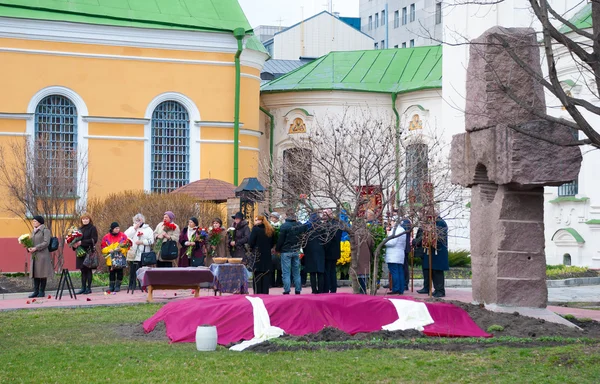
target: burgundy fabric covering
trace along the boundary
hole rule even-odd
[[[213,274],[209,269],[189,268],[153,268],[145,271],[142,278],[141,284],[144,288],[150,285],[164,285],[185,286],[196,287],[201,283],[207,282],[212,283],[214,278]]]
[[[326,327],[334,327],[351,334],[378,331],[399,318],[393,304],[384,297],[346,294],[322,294],[320,295],[284,295],[278,296],[260,295],[269,313],[272,325],[282,328],[287,334],[300,335],[317,332]],[[172,302],[164,306],[153,316],[145,321],[143,325],[145,332],[151,332],[159,321],[164,321],[166,325],[166,332],[171,342],[195,342],[196,327],[203,324],[216,325],[218,334],[218,343],[222,345],[252,339],[254,335],[253,311],[250,302],[243,296],[235,295],[222,297],[202,297]],[[426,305],[435,323],[425,327],[424,334],[431,336],[462,337],[492,337],[477,326],[463,309],[448,303],[427,303]]]

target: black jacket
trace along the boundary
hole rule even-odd
[[[304,271],[310,273],[324,273],[325,265],[325,250],[323,242],[326,237],[322,228],[313,227],[306,235],[307,237],[306,244],[303,248],[304,254]]]
[[[96,228],[93,224],[89,224],[81,227],[79,229],[83,236],[81,240],[81,245],[86,251],[86,252],[90,253],[98,243],[98,233]],[[81,269],[83,266],[83,262],[86,257],[76,257],[76,268]]]
[[[255,256],[254,265],[254,270],[263,272],[271,270],[272,261],[271,258],[271,250],[274,244],[274,234],[270,237],[267,236],[264,224],[260,224],[253,227],[250,236],[249,242],[248,244]]]
[[[245,258],[246,254],[245,246],[248,242],[250,235],[250,230],[248,226],[248,221],[242,220],[239,224],[235,226],[235,234],[234,238],[235,244],[234,249],[232,253],[232,257],[237,258]]]
[[[285,223],[280,227],[280,230],[276,248],[277,251],[282,253],[293,252],[299,252],[301,245],[301,237],[302,233],[306,231],[306,227],[294,219],[286,219]]]
[[[329,240],[324,244],[325,256],[325,260],[338,260],[341,256],[341,242],[342,232],[339,221],[335,219],[333,219],[328,222],[326,229],[327,232],[326,237]]]

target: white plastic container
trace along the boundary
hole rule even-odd
[[[217,344],[217,331],[216,326],[198,326],[196,333],[196,345],[198,351],[215,351]]]

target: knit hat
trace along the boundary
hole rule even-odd
[[[273,212],[269,215],[272,217],[276,217],[274,218],[280,219],[281,217],[281,215],[277,212]]]
[[[171,221],[174,221],[175,217],[174,213],[171,211],[167,211],[163,214],[166,215],[170,218]]]
[[[111,232],[116,228],[121,226],[117,223],[119,222],[112,222],[110,225],[110,232]]]
[[[33,216],[33,220],[35,220],[39,222],[40,224],[44,224],[44,222],[45,222],[43,217],[39,215],[35,215],[37,216]]]
[[[199,224],[199,222],[197,218],[195,217],[191,217],[189,220],[193,222],[194,222],[194,223],[197,227]]]

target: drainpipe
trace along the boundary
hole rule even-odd
[[[262,112],[269,117],[270,121],[269,150],[270,161],[269,168],[269,211],[271,212],[273,211],[272,202],[272,194],[273,172],[273,163],[274,141],[274,116],[270,113],[263,107],[258,107]]]
[[[235,56],[235,93],[234,116],[234,159],[233,180],[233,184],[237,186],[238,182],[239,156],[239,123],[240,101],[240,76],[241,78],[240,58],[243,48],[243,39],[245,35],[245,31],[244,28],[237,28],[232,32],[237,41],[237,50]]]
[[[397,94],[393,93],[391,94],[392,104],[392,109],[396,117],[395,124],[395,128],[396,136],[395,140],[396,162],[395,173],[396,195],[396,203],[399,204],[400,200],[400,186],[399,163],[400,136],[400,117],[396,107]]]

